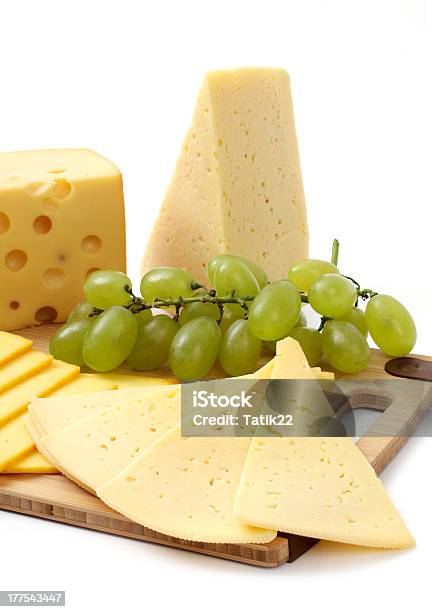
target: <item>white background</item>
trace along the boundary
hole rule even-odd
[[[141,255],[176,159],[203,74],[209,69],[247,65],[273,65],[285,67],[291,74],[298,134],[308,206],[312,257],[328,257],[333,237],[341,239],[341,271],[357,278],[363,285],[395,295],[411,309],[419,328],[417,351],[432,354],[430,261],[431,241],[431,86],[432,30],[431,3],[426,0],[297,0],[127,1],[3,0],[0,5],[0,141],[2,150],[86,145],[111,158],[124,173],[127,212],[129,272],[137,279]],[[383,480],[418,541],[417,549],[400,553],[378,552],[322,543],[295,564],[268,571],[6,513],[0,513],[0,589],[66,589],[69,610],[147,610],[158,606],[194,610],[286,608],[332,610],[425,608],[430,580],[431,516],[431,440],[412,440],[383,475]]]

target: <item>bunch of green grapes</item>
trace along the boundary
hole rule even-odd
[[[149,371],[168,363],[174,375],[183,381],[195,380],[205,377],[217,362],[229,376],[238,376],[254,371],[263,352],[275,353],[276,341],[290,336],[299,342],[311,366],[315,366],[323,359],[339,371],[354,374],[366,368],[369,359],[368,332],[380,348],[389,355],[400,356],[410,352],[416,340],[415,325],[408,311],[392,297],[361,289],[353,280],[340,274],[335,262],[311,259],[299,261],[288,271],[287,278],[269,283],[266,272],[256,264],[242,257],[231,255],[220,255],[213,258],[207,266],[208,287],[201,286],[187,271],[172,267],[162,267],[151,270],[142,278],[140,287],[141,297],[134,296],[130,278],[122,272],[110,270],[96,271],[87,278],[84,287],[85,301],[78,304],[71,312],[66,323],[51,339],[50,351],[56,358],[101,372],[109,371],[124,363],[136,370]],[[307,302],[322,318],[318,328],[308,327],[301,305]],[[361,298],[369,300],[365,312],[357,306]],[[163,309],[165,313],[153,314],[152,308]]]

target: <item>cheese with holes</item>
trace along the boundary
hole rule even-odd
[[[33,343],[29,340],[20,336],[2,331],[0,331],[0,366],[1,366],[18,356],[30,350]]]
[[[88,394],[53,397],[33,400],[28,409],[37,430],[42,434],[52,434],[78,422],[85,418],[129,400],[135,397],[140,397],[146,393],[151,393],[159,389],[148,390],[134,389],[128,389],[108,391],[104,391]]]
[[[244,68],[209,73],[205,79],[198,97],[192,124],[186,137],[176,169],[146,250],[142,265],[143,273],[156,266],[172,265],[187,268],[198,280],[205,281],[205,266],[213,256],[223,253],[241,255],[261,265],[272,280],[286,277],[287,271],[295,261],[308,257],[308,235],[306,213],[289,78],[285,70],[262,68]]]
[[[97,489],[98,496],[108,505],[130,519],[148,528],[170,536],[193,541],[217,543],[263,543],[272,541],[277,533],[273,530],[252,527],[234,517],[233,508],[242,469],[250,442],[249,438],[182,438],[179,425],[166,434],[111,481]]]
[[[48,320],[64,321],[72,308],[82,297],[83,282],[89,272],[98,268],[125,269],[125,232],[123,194],[121,174],[111,162],[88,149],[59,149],[6,153],[0,153],[0,284],[2,288],[0,307],[0,328],[4,330],[18,329]]]
[[[141,452],[180,421],[180,387],[145,394],[145,398],[131,399],[87,418],[56,433],[40,437],[33,431],[38,448],[60,471],[88,490],[92,491],[109,480],[125,467]]]
[[[49,365],[40,372],[0,394],[0,426],[8,420],[14,417],[25,409],[33,398],[46,396],[53,392],[60,387],[78,376],[79,372],[79,367],[56,360],[53,360]]]
[[[305,536],[357,545],[385,548],[405,548],[413,545],[414,541],[369,463],[350,438],[306,438],[256,438],[252,442],[242,476],[235,507],[235,513],[238,519],[252,525]]]
[[[4,473],[13,473],[17,474],[28,473],[34,473],[51,474],[58,473],[58,471],[42,454],[35,450],[20,459],[8,465],[4,469]]]
[[[47,367],[51,364],[53,360],[52,356],[38,351],[30,351],[12,360],[1,367],[0,368],[0,393],[5,391],[25,380],[30,378],[33,375]]]

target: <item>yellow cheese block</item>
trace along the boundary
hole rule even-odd
[[[253,440],[243,472],[235,506],[235,513],[239,520],[261,527],[300,535],[358,545],[385,548],[404,548],[414,545],[414,540],[391,502],[373,469],[350,438],[257,438]]]
[[[32,346],[32,341],[17,335],[2,331],[0,331],[0,366],[1,366],[18,356],[30,350]],[[0,214],[0,220],[1,218],[1,212]]]
[[[249,526],[234,516],[233,507],[242,469],[250,443],[249,438],[182,438],[179,425],[170,431],[109,482],[97,489],[98,496],[108,505],[130,519],[151,529],[170,536],[193,541],[220,543],[265,543],[274,539],[276,532],[270,529],[259,529]]]
[[[0,392],[3,392],[24,380],[29,378],[33,375],[42,370],[50,365],[53,359],[51,355],[36,351],[30,351],[3,365],[0,369]]]
[[[43,455],[36,450],[32,450],[29,454],[6,466],[4,470],[5,473],[13,473],[17,474],[24,473],[34,473],[51,474],[58,473],[57,469],[47,461]]]
[[[181,392],[179,386],[172,389],[156,391],[150,394],[146,394],[144,398],[131,399],[111,408],[102,411],[56,433],[40,437],[33,429],[38,449],[62,472],[88,490],[93,491],[99,486],[109,480],[125,467],[141,452],[180,421],[180,400]]]
[[[35,400],[29,405],[28,409],[34,423],[35,428],[43,435],[54,433],[77,423],[87,417],[110,408],[135,397],[139,397],[146,393],[152,393],[160,388],[154,387],[150,390],[130,389],[103,391],[88,394],[53,397]]]
[[[80,374],[78,377],[63,386],[58,390],[51,394],[50,397],[62,396],[80,394],[117,389],[117,384],[98,375],[86,374]]]
[[[0,285],[2,289],[2,301],[0,307],[0,328],[4,330],[18,329],[45,321],[64,321],[72,308],[82,297],[83,281],[88,273],[97,268],[125,269],[125,231],[123,194],[121,173],[110,161],[87,149],[59,149],[4,153],[0,153],[0,240],[2,256],[0,267]]]
[[[283,278],[294,262],[308,256],[308,234],[305,203],[291,96],[289,76],[284,70],[269,68],[242,68],[208,73],[198,97],[192,124],[186,138],[170,185],[145,253],[142,266],[143,273],[154,267],[169,265],[187,269],[200,281],[204,281],[207,262],[216,254],[231,253],[244,256],[261,265],[273,280]]]
[[[12,418],[25,409],[31,400],[36,397],[42,397],[48,395],[61,386],[78,376],[79,372],[79,367],[59,361],[54,360],[48,366],[38,373],[23,382],[0,394],[0,426],[5,422]]]
[[[33,439],[27,429],[25,423],[24,418],[25,414],[21,414],[6,423],[0,428],[0,471],[2,471],[7,465],[29,453],[35,448]]]

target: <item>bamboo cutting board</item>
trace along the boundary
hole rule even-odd
[[[253,544],[247,545],[198,543],[173,538],[153,531],[131,521],[109,508],[96,497],[88,493],[61,475],[28,475],[0,475],[0,509],[12,511],[155,543],[263,567],[275,567],[284,563],[294,561],[316,543],[315,539],[289,534],[281,534],[268,544]],[[397,393],[390,397],[387,392],[374,387],[368,380],[382,378],[393,378],[383,370],[387,359],[380,351],[372,351],[370,365],[359,377],[359,384],[350,394],[350,403],[352,407],[370,408],[379,411],[379,418],[357,444],[378,475],[393,458],[415,430],[432,401],[430,392],[420,401],[414,399],[408,403],[397,400]],[[34,340],[34,347],[47,352],[48,342],[56,326],[52,324],[23,330],[20,334]],[[166,377],[167,371],[162,369],[151,373],[152,377]],[[385,438],[377,435],[383,427],[394,435]],[[215,371],[214,376],[221,376],[220,372]]]

